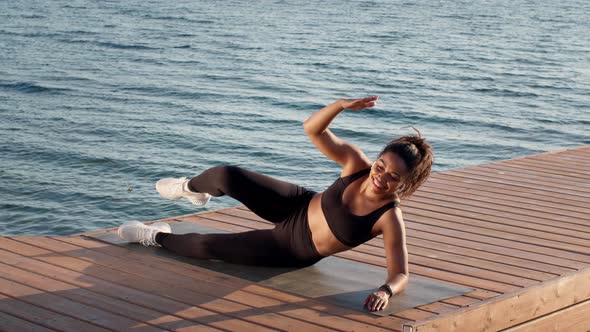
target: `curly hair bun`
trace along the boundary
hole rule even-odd
[[[398,192],[399,198],[405,198],[411,196],[427,179],[431,173],[432,167],[434,160],[433,148],[421,135],[419,131],[413,128],[418,134],[402,136],[392,141],[386,145],[380,154],[380,156],[387,152],[390,152],[399,155],[405,163],[409,173],[407,177],[400,187]]]

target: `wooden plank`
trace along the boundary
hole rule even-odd
[[[565,192],[563,189],[571,190],[580,192],[583,197],[585,192],[572,180],[550,181],[551,179],[541,175],[522,171],[517,171],[507,172],[493,169],[484,164],[474,167],[453,170],[449,172],[458,172],[472,174],[482,175],[498,179],[511,180],[516,181],[516,183],[535,185],[543,185],[553,190]],[[572,166],[563,166],[567,169]]]
[[[490,300],[483,301],[467,308],[463,308],[451,313],[443,314],[413,323],[404,325],[404,332],[439,332],[467,330],[476,326],[481,332],[502,330],[534,319],[590,299],[590,287],[586,287],[590,282],[590,267],[539,284],[522,290],[499,296]]]
[[[505,293],[519,289],[522,287],[497,282],[493,280],[483,279],[462,274],[456,271],[449,271],[431,268],[430,266],[421,265],[410,263],[410,270],[412,274],[448,282],[469,287],[481,289],[499,293]],[[340,257],[347,258],[353,260],[379,266],[386,267],[386,263],[382,258],[356,251],[345,251],[337,255]]]
[[[548,157],[544,156],[534,156],[528,160],[519,162],[522,164],[526,162],[533,166],[541,168],[542,167],[548,167],[554,169],[558,169],[567,170],[573,174],[581,176],[585,176],[590,175],[590,171],[588,171],[587,167],[574,165],[563,162],[561,163],[556,163]],[[568,160],[571,161],[571,159]]]
[[[561,260],[548,256],[514,250],[507,248],[500,247],[494,244],[490,244],[478,243],[474,245],[473,241],[458,239],[460,238],[441,235],[435,230],[431,232],[427,231],[423,228],[416,231],[413,229],[410,223],[406,228],[408,244],[415,244],[412,239],[416,238],[419,241],[426,241],[432,243],[436,243],[436,249],[440,248],[441,244],[451,244],[455,247],[471,249],[477,253],[488,253],[499,256],[501,260],[506,261],[506,259],[514,258],[518,260],[517,266],[527,267],[525,263],[529,262],[530,269],[553,273],[554,274],[563,274],[585,266],[583,263],[571,263],[571,268],[567,268],[550,264],[553,261],[563,264]],[[257,221],[261,223],[268,223],[248,210],[239,207],[231,211],[226,212],[244,218]],[[368,244],[382,247],[383,244],[381,236],[369,241]],[[217,223],[212,220],[204,221],[212,225],[210,227],[216,227]],[[192,219],[199,223],[203,222],[199,217]],[[240,228],[240,230],[247,230],[250,228]],[[446,216],[441,213],[441,217]],[[190,220],[190,217],[184,220]]]
[[[484,289],[496,292],[504,293],[520,288],[515,286],[497,282],[492,280],[482,279],[465,275],[458,273],[433,269],[428,266],[423,266],[410,262],[411,270],[413,274],[441,280],[469,287]],[[356,250],[350,250],[335,255],[335,256],[375,265],[377,266],[386,267],[385,259],[369,254],[365,254]],[[211,219],[206,219],[199,217],[192,217],[184,220],[188,220],[211,227],[231,232],[250,230],[250,228],[234,225]]]
[[[162,329],[192,331],[202,330],[193,322],[185,321],[179,317],[168,315],[119,299],[101,294],[93,287],[80,287],[76,285],[64,282],[58,279],[40,275],[35,272],[0,263],[0,269],[2,272],[2,278],[21,283],[48,293],[56,294],[71,300],[77,302],[135,320],[145,322],[149,325]],[[0,257],[2,257],[4,262],[14,261],[14,256],[7,258],[7,252],[0,250]]]
[[[518,181],[515,179],[504,178],[497,176],[490,176],[490,174],[480,174],[482,173],[455,170],[457,171],[447,171],[442,176],[452,176],[466,179],[484,181],[491,184],[497,184],[508,185],[515,191],[529,191],[543,192],[543,195],[553,195],[563,197],[568,197],[570,200],[583,203],[583,204],[587,202],[588,197],[578,194],[578,192],[569,192],[569,190],[560,188],[546,187],[543,185]]]
[[[544,200],[555,198],[556,202],[568,205],[586,207],[587,205],[587,199],[583,197],[572,196],[561,193],[552,192],[549,190],[538,187],[539,188],[533,188],[521,185],[516,185],[508,181],[503,181],[480,176],[474,176],[469,174],[457,173],[449,174],[451,173],[438,173],[432,176],[432,178],[444,178],[450,181],[457,181],[457,183],[469,183],[476,184],[485,188],[485,190],[498,189],[505,190],[511,194],[516,195],[533,195],[543,199]]]
[[[466,223],[472,225],[491,225],[502,220],[501,218],[497,218],[494,216],[487,216],[480,213],[471,213],[467,211],[461,211],[457,209],[445,208],[439,206],[424,204],[422,204],[426,209],[415,208],[406,206],[404,208],[405,211],[409,211],[408,218],[416,216],[422,216],[431,217],[431,219],[452,221],[453,222],[464,221],[461,223]],[[238,215],[242,218],[244,218],[257,221],[261,223],[268,223],[249,211],[243,210],[241,208],[234,212],[230,213]],[[482,220],[488,221],[491,223],[482,223],[477,221]],[[516,221],[507,220],[504,222],[511,222],[516,225]],[[232,224],[240,225],[239,221],[237,221]],[[435,212],[436,210],[440,210],[445,213]],[[225,219],[215,218],[218,220],[225,221]],[[461,216],[456,214],[461,212]],[[484,228],[490,228],[489,227],[482,227]]]
[[[501,294],[493,293],[488,291],[482,290],[475,290],[475,291],[465,294],[465,296],[471,297],[482,300],[490,299],[500,295]]]
[[[415,232],[411,229],[407,229],[408,244],[426,246],[424,243],[432,244],[431,248],[444,251],[445,247],[450,251],[455,252],[462,249],[470,250],[474,257],[482,257],[487,255],[497,256],[497,259],[503,262],[509,262],[513,257],[515,266],[525,267],[534,270],[547,272],[553,275],[562,274],[575,270],[545,263],[548,257],[537,255],[532,256],[509,249],[505,250],[494,245],[487,246],[480,243],[475,244],[470,241],[464,241],[456,238],[443,236],[436,234],[421,232]],[[242,207],[238,207],[233,210],[229,210],[225,212],[241,218],[253,220],[263,223],[268,223],[248,210],[246,210]],[[383,241],[381,235],[376,238],[371,240],[366,244],[383,247]],[[445,217],[442,213],[440,217]],[[198,218],[194,220],[200,222]],[[425,235],[425,238],[420,238]]]
[[[586,174],[586,173],[577,171],[567,167],[570,165],[562,165],[558,164],[550,163],[540,160],[532,158],[528,160],[512,160],[502,163],[495,163],[490,165],[500,165],[508,167],[526,170],[531,169],[549,174],[563,176],[569,176],[573,178],[578,178],[584,180],[590,180],[590,173]]]
[[[545,190],[562,195],[569,195],[580,198],[584,198],[586,199],[590,197],[590,193],[586,192],[581,188],[573,184],[562,184],[564,185],[543,182],[542,179],[532,179],[525,177],[524,178],[516,175],[500,174],[496,171],[492,171],[478,168],[467,168],[457,170],[447,171],[447,174],[467,174],[476,177],[483,177],[499,181],[499,182],[510,183],[515,186]]]
[[[62,331],[73,331],[106,332],[109,330],[69,316],[65,315],[56,314],[56,312],[34,304],[0,293],[0,312],[6,313],[27,321],[55,330]]]
[[[458,306],[453,304],[447,303],[440,301],[442,302],[436,302],[425,305],[419,306],[416,308],[423,310],[431,312],[438,314],[451,312],[456,310],[460,307]]]
[[[552,183],[559,183],[562,181],[567,183],[576,182],[586,183],[590,182],[590,176],[571,172],[566,168],[561,168],[561,170],[554,170],[544,167],[531,167],[531,165],[526,166],[518,163],[504,162],[506,163],[494,163],[485,165],[485,168],[502,172],[513,173],[518,174],[524,172],[528,174],[536,175],[541,177]]]
[[[82,288],[90,288],[94,291],[119,300],[128,302],[132,304],[150,309],[156,312],[161,312],[160,316],[165,320],[166,315],[183,319],[183,324],[189,324],[194,327],[198,327],[200,323],[211,323],[211,325],[230,330],[238,329],[251,328],[251,324],[209,311],[194,307],[188,307],[185,304],[165,298],[108,282],[85,274],[66,269],[41,261],[24,257],[12,252],[1,250],[0,257],[4,263],[13,265],[25,270],[36,273],[42,276],[55,278],[60,281]],[[25,246],[19,246],[19,250],[26,250]],[[212,326],[207,326],[208,330],[212,330]]]
[[[237,266],[232,264],[195,260],[187,261],[202,267],[255,282],[308,297],[314,298],[363,311],[363,303],[366,296],[382,283],[386,276],[385,269],[358,263],[336,257],[328,257],[310,267],[294,269],[285,269]],[[471,290],[460,287],[415,276],[411,280],[405,292],[396,296],[396,300],[383,310],[374,314],[384,315],[400,311],[440,299],[458,295]],[[221,232],[215,228],[210,228],[184,222],[171,225],[175,233],[195,232],[201,233]],[[118,243],[122,241],[116,238],[109,238],[108,242]],[[172,258],[185,260],[187,259],[172,254]],[[138,248],[147,253],[152,248]],[[168,251],[157,251],[162,254],[168,255]],[[358,275],[366,275],[361,279],[357,278]]]
[[[553,227],[546,227],[541,225],[537,225],[536,229],[532,229],[534,224],[526,224],[519,221],[480,214],[478,220],[464,215],[472,215],[472,213],[467,213],[463,214],[462,211],[456,210],[454,215],[412,208],[408,207],[408,218],[416,219],[420,218],[440,220],[446,224],[450,223],[460,225],[465,225],[479,233],[487,233],[488,229],[495,231],[509,233],[515,236],[520,236],[526,238],[538,239],[542,242],[536,242],[536,244],[544,244],[542,241],[563,243],[565,245],[578,246],[583,247],[587,245],[590,246],[590,233],[586,233],[577,231],[577,236],[569,236],[562,234],[550,233],[558,228]],[[574,232],[570,230],[562,230],[563,233]],[[441,227],[444,224],[440,223]],[[497,222],[492,220],[498,220]]]
[[[475,225],[479,225],[485,229],[495,224],[512,233],[518,233],[531,228],[563,233],[558,237],[553,237],[561,239],[569,235],[575,239],[581,239],[586,240],[589,234],[590,227],[583,225],[576,225],[557,223],[551,220],[544,220],[540,218],[531,218],[524,221],[512,218],[509,214],[502,216],[486,213],[488,211],[480,209],[476,210],[464,210],[461,205],[435,205],[424,202],[419,206],[405,206],[404,209],[406,218],[414,218],[423,217],[438,220]],[[539,235],[539,232],[533,232],[534,235]],[[544,224],[553,225],[548,227]],[[571,236],[574,234],[578,236]]]
[[[161,329],[157,329],[149,326],[141,322],[133,320],[120,316],[76,302],[54,294],[44,292],[40,290],[17,282],[0,277],[0,293],[6,296],[9,296],[42,308],[53,311],[63,316],[68,316],[105,329],[118,330],[122,330],[137,329],[143,331],[161,331]]]
[[[546,246],[536,245],[534,241],[530,240],[525,237],[514,236],[503,232],[493,232],[489,231],[483,232],[479,229],[467,227],[463,225],[458,225],[448,222],[444,222],[427,218],[423,218],[415,219],[407,216],[406,223],[406,227],[418,230],[428,231],[433,233],[446,235],[463,239],[467,239],[473,241],[475,246],[481,243],[493,244],[499,246],[545,255],[546,262],[550,262],[555,265],[579,268],[586,266],[590,261],[590,256],[575,252],[571,252],[561,248],[558,249]],[[489,236],[488,233],[492,233],[496,236]],[[469,232],[463,228],[469,229]]]
[[[517,288],[512,288],[506,285],[501,287],[496,281],[489,281],[481,280],[477,284],[480,289],[484,283],[486,288],[487,289],[504,292],[511,291]],[[414,264],[422,265],[430,267],[432,264],[436,265],[439,263],[435,261],[431,261],[427,263],[423,262],[417,263],[415,259],[410,259],[412,266],[412,271],[418,274],[421,272],[417,272],[414,268]],[[351,253],[341,253],[339,257],[346,257],[351,258]],[[375,263],[374,260],[369,257],[365,257],[361,259],[367,259],[367,262]],[[476,287],[473,283],[474,279],[470,279],[469,287]],[[385,260],[380,260],[376,264],[383,266]],[[466,285],[465,283],[457,282],[457,278],[453,282]],[[356,251],[361,250],[362,246],[355,248]],[[418,271],[424,270],[422,268],[418,268]],[[487,279],[494,276],[487,276],[486,280]],[[468,268],[464,268],[462,272]],[[432,272],[432,269],[428,270]],[[220,227],[219,225],[215,227]],[[221,220],[217,221],[222,222]],[[460,266],[461,268],[464,266]],[[220,218],[221,219],[225,218]]]
[[[590,300],[588,300],[564,309],[539,318],[535,320],[504,330],[504,332],[527,332],[550,331],[590,331]]]
[[[487,278],[492,278],[497,281],[501,281],[510,284],[521,286],[526,286],[555,277],[558,275],[542,273],[538,274],[530,270],[501,263],[461,255],[450,252],[446,252],[435,249],[420,247],[409,244],[407,246],[410,256],[410,260],[418,264],[428,264],[432,261],[431,267],[443,267],[443,269],[460,269],[464,273],[474,276],[481,274]],[[385,258],[385,251],[382,246],[375,246],[367,244],[355,248],[359,251],[383,257]],[[465,273],[469,270],[462,269],[463,266],[474,269],[474,273]]]
[[[540,246],[548,247],[586,255],[590,253],[590,240],[579,238],[568,238],[564,235],[538,232],[524,228],[519,228],[519,221],[512,221],[514,225],[505,225],[504,223],[496,224],[486,221],[481,221],[485,215],[481,215],[482,219],[473,219],[469,217],[462,216],[462,210],[456,208],[453,215],[445,215],[441,216],[433,213],[427,210],[420,211],[414,210],[411,215],[406,215],[406,220],[418,220],[422,223],[453,229],[462,229],[467,232],[502,238]],[[442,203],[447,208],[451,208],[451,205]],[[583,233],[579,233],[578,236],[583,236]],[[506,222],[512,222],[507,219]]]
[[[519,217],[506,212],[496,211],[447,202],[442,202],[425,198],[420,205],[414,204],[403,207],[406,212],[404,215],[404,220],[429,220],[429,224],[436,226],[464,224],[476,227],[474,232],[484,235],[488,235],[488,229],[493,228],[493,230],[500,229],[505,233],[513,234],[522,238],[537,238],[541,235],[537,232],[527,232],[525,228],[521,227],[523,219],[528,223],[533,220],[536,222],[543,221],[544,218],[534,217]],[[577,231],[577,236],[572,238],[569,242],[574,242],[570,245],[578,245],[583,247],[583,244],[588,241],[589,232],[587,234],[588,227],[584,225],[576,225],[564,223],[560,223],[554,220],[547,219],[547,224],[552,222],[555,227],[559,227],[566,229],[565,233],[574,231]],[[558,242],[567,237],[566,235],[556,234],[552,233],[539,240],[548,241],[554,241]],[[492,226],[498,218],[504,219],[504,222],[498,222],[498,226],[494,228]]]
[[[569,199],[567,195],[560,195],[550,194],[544,191],[538,190],[514,187],[509,184],[498,183],[449,175],[445,173],[438,173],[435,175],[431,176],[421,188],[437,184],[443,185],[456,190],[470,191],[476,194],[484,195],[494,195],[494,197],[504,197],[505,199],[524,200],[532,204],[536,203],[542,205],[547,204],[552,207],[574,210],[580,208],[584,210],[589,208],[583,203],[583,199],[578,201]]]
[[[584,165],[583,163],[579,169],[572,168],[578,166],[579,161],[576,156],[561,155],[558,159],[548,155],[540,154],[538,155],[532,155],[525,159],[525,158],[510,160],[511,163],[516,162],[522,163],[531,162],[535,167],[540,168],[545,168],[567,170],[571,170],[577,173],[586,175],[590,175],[590,173],[587,169],[583,167]]]
[[[414,264],[428,266],[435,269],[459,272],[462,274],[483,279],[487,279],[506,284],[523,287],[529,286],[537,283],[537,281],[532,279],[516,276],[493,269],[494,263],[489,263],[488,267],[483,264],[478,264],[478,260],[466,258],[456,255],[439,253],[433,250],[424,249],[418,250],[412,246],[408,246],[409,256],[409,260]],[[383,247],[377,247],[365,245],[355,248],[358,251],[385,258]],[[416,251],[420,252],[423,255],[417,255]],[[496,264],[495,267],[501,267],[501,264]]]
[[[420,208],[426,205],[438,207],[436,206],[458,209],[456,214],[460,215],[461,211],[467,211],[519,220],[527,221],[533,219],[543,219],[552,221],[560,224],[587,225],[587,219],[583,219],[578,217],[572,217],[549,212],[525,208],[517,209],[513,206],[508,205],[499,201],[494,203],[493,199],[485,199],[475,196],[469,198],[468,195],[461,195],[457,194],[450,196],[440,194],[436,192],[427,192],[423,193],[416,193],[411,200],[407,201],[404,206]]]
[[[322,327],[316,324],[303,321],[289,316],[289,310],[284,310],[278,301],[273,300],[203,281],[195,282],[195,280],[176,275],[171,280],[171,275],[158,269],[150,268],[138,263],[106,255],[102,255],[92,266],[100,266],[100,269],[90,269],[86,268],[88,262],[70,256],[48,257],[49,261],[53,264],[122,285],[173,299],[191,306],[195,306],[241,319],[259,325],[250,327],[258,330],[279,329],[291,329],[295,326],[314,331],[327,331],[332,329]],[[35,238],[21,237],[18,241],[34,241],[37,246],[43,246],[43,248],[67,255],[68,251],[79,249],[65,243],[46,238]],[[91,254],[87,252],[83,255]]]
[[[416,321],[433,317],[436,317],[437,315],[431,312],[426,311],[417,309],[411,309],[400,313],[396,313],[394,316],[407,319],[414,321]]]
[[[590,226],[580,223],[572,224],[556,223],[554,219],[536,218],[513,218],[515,217],[504,218],[491,214],[480,214],[480,216],[474,215],[469,215],[471,220],[479,220],[507,225],[511,225],[528,230],[533,230],[537,229],[550,233],[563,235],[576,238],[587,239],[590,237]],[[433,205],[422,202],[408,206],[404,205],[403,209],[404,213],[412,213],[416,212],[429,213],[429,215],[444,216],[449,215],[438,210],[435,205]],[[497,195],[493,193],[482,191],[471,194],[477,198],[488,196],[500,199],[508,199],[516,201],[525,200],[525,198],[516,196],[502,198],[501,195]],[[468,193],[477,189],[475,187],[463,189],[455,185],[455,189],[448,191],[452,194],[457,191],[464,193]],[[585,211],[586,209],[575,206],[569,206],[566,210],[572,210]],[[551,207],[547,202],[537,202],[541,204]],[[562,211],[564,205],[555,204],[562,207]],[[587,209],[589,214],[590,209]]]
[[[379,256],[384,257],[383,244],[382,240],[378,238],[369,242],[369,245],[373,245],[378,248],[374,249],[378,251],[368,251],[365,248],[364,251]],[[431,252],[426,253],[422,251],[429,249],[421,249],[418,247],[411,247],[415,250],[410,250],[411,253],[416,254],[422,256],[427,256],[433,253]],[[454,261],[461,261],[464,265],[466,261],[470,261],[472,264],[467,265],[475,266],[480,265],[475,261],[468,258],[461,258],[457,255],[453,256],[457,259]],[[526,270],[518,268],[513,268],[506,266],[503,268],[514,273],[517,269],[521,272],[525,272]],[[555,276],[555,274],[542,274],[543,276],[540,280],[544,280],[549,278]],[[491,263],[487,262],[483,265],[487,265],[493,267],[497,270],[502,269],[499,265],[495,266]],[[243,211],[240,212],[242,218],[249,216]],[[364,246],[362,245],[354,249],[363,251]],[[475,257],[480,257],[478,252],[474,253]],[[410,247],[413,243],[410,239],[409,243]],[[436,249],[438,251],[438,244]]]
[[[33,323],[2,312],[0,312],[0,329],[5,332],[20,332],[24,331],[33,332],[51,332],[55,330],[44,327]]]
[[[569,217],[582,220],[587,219],[587,215],[590,211],[590,209],[582,207],[575,207],[568,208],[569,206],[561,204],[557,204],[552,201],[539,201],[539,199],[531,199],[521,198],[515,199],[508,193],[497,194],[491,193],[483,188],[478,188],[474,186],[468,189],[464,189],[460,184],[438,181],[434,179],[421,187],[419,193],[427,196],[431,194],[445,194],[450,195],[449,199],[460,198],[472,198],[478,201],[489,203],[496,205],[504,209],[507,207],[514,207],[525,211],[530,210],[538,212],[544,212],[550,215],[554,214],[560,216]]]
[[[554,162],[563,162],[563,160],[574,160],[572,161],[580,160],[584,160],[588,158],[587,147],[576,149],[570,149],[565,151],[561,151],[556,153],[544,153],[539,155],[545,155],[549,157],[553,157]],[[536,155],[530,156],[535,157]]]
[[[166,302],[178,308],[178,314],[189,312],[188,318],[195,318],[201,323],[215,326],[219,322],[230,321],[232,330],[244,330],[269,331],[274,324],[267,325],[250,322],[250,320],[257,321],[259,316],[266,320],[257,310],[248,311],[248,307],[229,301],[196,293],[191,291],[168,285],[164,288],[161,281],[152,281],[136,277],[131,274],[99,266],[94,263],[77,259],[48,251],[41,255],[37,255],[34,259],[80,273],[84,278],[91,277],[95,280],[103,280],[112,283],[120,289],[134,289],[138,293],[146,293],[142,296],[149,296],[157,303],[163,300],[173,300]],[[11,250],[7,248],[19,248],[15,253],[30,256],[29,249],[33,246],[22,243],[6,246],[6,239],[0,238],[0,247],[7,251]],[[244,313],[253,315],[247,319],[237,316]],[[205,309],[192,311],[191,309]],[[280,323],[277,325],[285,325]]]
[[[275,311],[290,316],[298,318],[304,321],[317,317],[310,322],[317,323],[319,322],[331,328],[341,328],[345,326],[361,330],[365,328],[367,324],[359,324],[358,322],[341,317],[332,316],[328,315],[324,312],[320,313],[313,310],[295,305],[291,306],[287,303],[270,299],[266,296],[262,297],[251,292],[244,292],[238,286],[239,279],[234,279],[226,275],[220,275],[216,276],[214,283],[208,284],[210,280],[206,275],[213,276],[213,272],[202,269],[198,269],[198,277],[195,277],[195,270],[182,274],[173,273],[161,264],[154,265],[153,261],[154,257],[143,255],[134,255],[125,249],[125,258],[132,254],[135,260],[141,261],[141,265],[151,264],[150,269],[157,268],[158,270],[167,269],[167,271],[162,271],[162,277],[173,278],[176,285],[183,285],[188,284],[195,289],[194,283],[206,284],[203,288],[207,288],[207,293],[215,296],[216,294],[224,295],[224,298],[245,304],[252,304],[253,306]],[[85,258],[91,258],[100,259],[101,262],[112,261],[118,257],[112,257],[109,259],[102,258],[103,254],[98,253],[90,254],[85,254]],[[68,243],[73,243],[80,244],[89,242],[89,241],[74,237],[68,237],[64,239]],[[378,326],[373,326],[373,330],[379,330]],[[152,273],[152,277],[157,277],[157,273]],[[300,327],[305,327],[305,323],[300,323]],[[248,287],[249,283],[243,283]],[[108,247],[112,249],[113,245]]]
[[[534,280],[541,281],[549,279],[559,275],[556,271],[551,269],[552,266],[545,264],[536,264],[530,261],[502,255],[494,254],[475,249],[449,245],[444,243],[429,241],[413,237],[408,239],[408,247],[415,255],[427,255],[434,258],[439,257],[452,260],[454,256],[458,256],[457,260],[468,262],[474,266],[483,266],[490,267],[496,271],[523,277]],[[376,241],[383,241],[380,237]],[[471,260],[472,258],[477,260]]]
[[[458,296],[460,297],[456,297],[448,299],[443,300],[440,302],[451,304],[462,307],[468,306],[481,301],[481,300],[466,296]]]
[[[443,245],[452,248],[456,247],[458,252],[465,250],[476,253],[480,251],[481,257],[490,255],[501,261],[506,256],[506,263],[514,262],[518,266],[530,269],[559,275],[573,271],[578,267],[584,267],[583,263],[574,262],[567,264],[563,264],[559,259],[540,254],[526,252],[515,249],[497,246],[491,243],[473,242],[468,237],[465,239],[450,235],[439,234],[434,230],[425,227],[422,229],[407,229],[408,243],[415,243],[414,240],[419,241],[433,242],[433,247],[444,249]],[[523,265],[518,263],[523,261]],[[382,237],[378,238],[382,241]]]
[[[558,186],[565,185],[578,187],[590,181],[583,177],[576,177],[576,174],[561,175],[544,172],[543,168],[537,168],[533,167],[525,168],[513,167],[507,163],[499,163],[497,164],[486,164],[477,166],[477,169],[502,175],[518,176],[523,179],[534,181],[542,181],[548,184]]]
[[[221,276],[217,273],[212,272],[189,264],[177,264],[173,261],[169,260],[163,260],[155,265],[154,260],[159,260],[158,257],[147,257],[136,252],[122,247],[108,245],[107,247],[103,242],[77,237],[60,237],[58,240],[73,244],[117,257],[124,256],[135,261],[173,273],[179,273],[199,280],[206,280],[226,286],[233,287],[259,295],[271,298],[300,306],[304,308],[309,307],[318,310],[318,314],[329,319],[330,315],[343,317],[378,327],[390,327],[401,326],[402,321],[386,317],[373,317],[354,310],[307,298],[288,293],[281,292],[274,289],[267,288],[225,275]]]

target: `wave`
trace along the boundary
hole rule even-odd
[[[24,14],[20,16],[21,18],[30,19],[42,19],[46,18],[46,16],[35,14]]]
[[[506,89],[490,88],[475,88],[477,89],[472,89],[471,91],[479,93],[488,94],[495,96],[506,97],[539,97],[539,95],[535,93],[518,91]]]
[[[59,33],[41,32],[18,32],[6,30],[2,29],[1,31],[0,29],[0,35],[4,35],[15,36],[33,38],[47,38],[60,37],[63,35]]]
[[[10,90],[19,92],[24,93],[39,94],[43,93],[52,94],[62,94],[69,91],[73,91],[70,89],[64,88],[50,87],[39,84],[41,83],[17,82],[13,83],[9,82],[0,82],[0,90]]]
[[[159,49],[159,48],[142,45],[134,44],[125,44],[113,42],[92,42],[95,44],[99,46],[108,47],[106,48],[122,49],[143,50],[155,50]]]
[[[149,15],[143,15],[143,18],[154,20],[175,21],[182,21],[192,23],[208,25],[208,24],[212,24],[216,23],[215,21],[211,20],[197,19],[193,19],[181,16],[168,16],[170,15],[158,16],[151,15],[147,14]]]
[[[159,50],[159,47],[155,47],[137,44],[128,44],[115,42],[103,41],[99,41],[83,39],[67,38],[63,38],[59,40],[66,43],[81,44],[90,44],[102,47],[114,49],[135,50]]]

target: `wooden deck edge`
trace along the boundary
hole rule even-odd
[[[587,286],[590,282],[590,266],[546,281],[539,284],[495,297],[458,310],[403,325],[403,332],[443,332],[472,331],[474,327],[478,327],[481,331],[497,331],[512,327],[590,299],[590,290]]]
[[[146,224],[151,224],[157,222],[172,222],[183,218],[216,212],[221,212],[227,210],[231,210],[244,205],[238,204],[235,206],[218,209],[214,209],[193,213],[165,218],[162,219],[152,220],[144,223]],[[118,226],[109,228],[92,231],[83,232],[71,234],[66,236],[84,236],[91,237],[95,235],[106,233],[116,230]]]
[[[566,308],[535,319],[502,331],[503,332],[526,332],[549,331],[590,331],[590,309],[590,300],[587,300]]]
[[[508,159],[503,159],[486,162],[482,164],[472,165],[450,169],[438,172],[432,172],[431,176],[438,173],[443,173],[457,170],[457,171],[466,169],[475,168],[480,166],[495,165],[500,164],[511,161],[519,160],[528,159],[540,156],[552,155],[557,154],[561,154],[570,151],[588,151],[590,154],[590,145],[582,145],[578,146],[568,147],[554,150],[537,153],[517,157]]]

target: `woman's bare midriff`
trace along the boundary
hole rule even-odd
[[[321,206],[321,201],[322,193],[317,193],[312,199],[309,205],[308,212],[308,221],[310,230],[312,235],[312,239],[318,253],[323,256],[328,256],[350,249],[350,247],[344,245],[335,237],[328,225]]]

